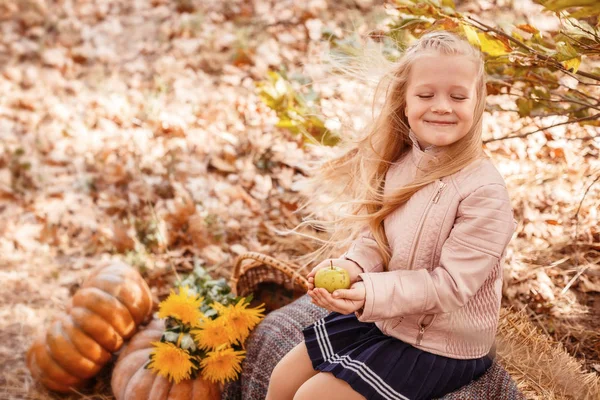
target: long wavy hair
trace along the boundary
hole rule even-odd
[[[479,158],[486,157],[482,144],[482,121],[486,98],[486,88],[483,55],[467,41],[456,34],[445,31],[435,31],[425,34],[406,50],[383,77],[376,88],[375,98],[384,98],[380,110],[365,129],[361,139],[342,143],[342,154],[320,165],[313,175],[305,183],[311,192],[300,209],[314,209],[293,231],[299,234],[300,228],[309,225],[314,229],[331,233],[327,239],[319,239],[314,236],[303,234],[319,241],[320,248],[299,258],[304,262],[310,262],[331,254],[332,250],[349,243],[361,232],[370,231],[376,241],[386,269],[391,257],[390,247],[384,231],[383,220],[422,188],[439,179],[455,173]],[[412,147],[412,141],[409,136],[410,129],[405,111],[406,105],[406,94],[411,68],[418,66],[419,56],[432,53],[463,56],[476,63],[476,101],[473,123],[468,133],[461,139],[445,147],[439,163],[426,170],[409,184],[384,196],[385,176],[390,166],[408,154]],[[318,218],[314,206],[322,212],[324,206],[336,214],[333,219]],[[318,203],[316,193],[329,192],[329,204]]]

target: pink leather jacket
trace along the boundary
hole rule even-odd
[[[374,322],[382,332],[428,352],[459,359],[478,358],[488,353],[494,341],[499,314],[505,250],[516,228],[516,224],[504,180],[489,159],[485,158],[474,162],[462,170],[426,186],[384,220],[385,231],[393,254],[387,272],[383,272],[383,263],[373,236],[367,231],[351,244],[344,257],[357,263],[365,272],[359,275],[366,287],[366,302],[364,308],[356,313],[359,321]],[[421,150],[412,132],[413,147],[407,155],[390,167],[386,176],[385,193],[410,182],[423,166],[435,159],[437,148]]]

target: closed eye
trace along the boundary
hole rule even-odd
[[[468,97],[456,96],[451,96],[452,99],[459,101],[466,100],[467,98]],[[429,99],[435,97],[432,95],[418,95],[416,96],[422,99]]]

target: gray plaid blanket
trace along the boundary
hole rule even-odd
[[[238,380],[225,386],[222,396],[222,400],[263,400],[266,395],[271,372],[282,357],[303,339],[302,329],[328,314],[327,311],[311,303],[309,296],[305,295],[295,301],[283,307],[268,314],[265,318],[255,329],[246,343],[247,356],[242,365],[242,374]],[[462,388],[443,397],[442,400],[518,400],[525,399],[510,376],[500,364],[495,361],[490,369],[479,379]]]

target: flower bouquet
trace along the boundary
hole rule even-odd
[[[208,381],[222,384],[236,379],[241,371],[241,363],[245,356],[244,344],[251,331],[264,317],[264,305],[250,308],[251,297],[236,297],[231,293],[231,289],[224,279],[213,280],[206,270],[197,266],[192,273],[178,284],[176,290],[172,290],[169,296],[159,304],[158,318],[165,319],[165,330],[160,340],[152,343],[153,348],[149,356],[150,360],[146,368],[176,384],[187,379],[194,379],[199,376]]]

